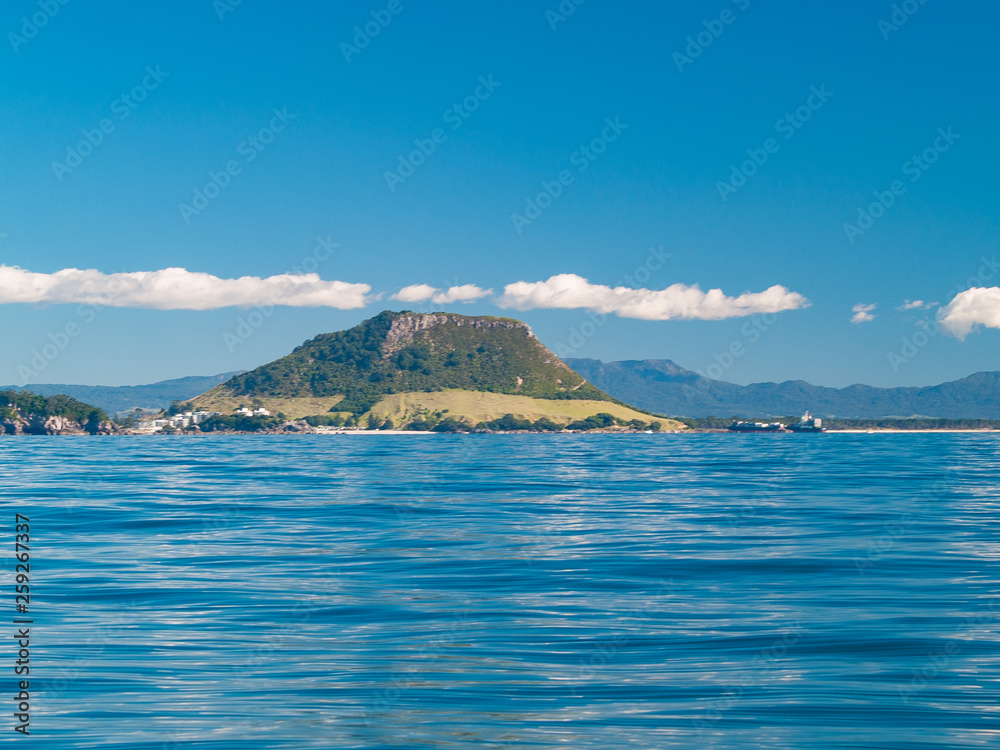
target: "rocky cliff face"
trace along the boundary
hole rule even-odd
[[[387,358],[412,343],[418,334],[439,326],[449,325],[470,328],[475,330],[506,329],[513,330],[524,329],[530,337],[535,338],[528,325],[519,321],[494,318],[469,317],[455,314],[435,313],[426,314],[416,313],[406,313],[395,316],[382,346],[383,358]]]
[[[0,419],[0,435],[60,435],[117,434],[121,432],[121,428],[109,421],[102,421],[93,432],[89,431],[79,421],[62,416],[44,416],[32,413],[25,415],[17,414]]]

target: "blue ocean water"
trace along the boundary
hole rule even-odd
[[[31,528],[31,743],[53,748],[943,748],[1000,746],[1000,441],[996,434],[702,435],[247,436],[0,439],[5,594],[0,603],[13,617],[13,527],[15,511],[29,516]],[[13,671],[4,663],[4,741],[26,741],[13,732]]]

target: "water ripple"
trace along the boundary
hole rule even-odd
[[[47,746],[70,748],[665,748],[993,748],[1000,739],[1000,514],[1000,442],[995,435],[826,435],[818,436],[367,436],[209,437],[202,439],[32,437],[0,440],[3,505],[30,514],[32,530],[32,734]],[[2,564],[10,583],[14,563],[9,553]]]

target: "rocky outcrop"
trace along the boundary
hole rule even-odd
[[[288,421],[273,430],[274,432],[287,433],[313,433],[318,431],[304,420],[295,420],[293,421]]]
[[[64,416],[47,416],[31,413],[25,415],[17,414],[0,419],[0,435],[79,435],[96,434],[100,435],[121,434],[122,429],[110,421],[101,421],[92,431],[78,421]]]
[[[459,327],[467,327],[478,330],[497,329],[525,329],[530,337],[535,337],[529,326],[521,321],[497,318],[469,317],[455,314],[437,313],[407,313],[395,316],[382,348],[385,358],[397,352],[411,343],[417,334],[440,325],[450,324]]]
[[[101,421],[98,428],[94,434],[101,435],[110,435],[131,434],[130,432],[122,428],[118,425],[110,421]]]

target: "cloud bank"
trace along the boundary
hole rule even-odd
[[[990,328],[1000,328],[1000,287],[974,287],[956,295],[949,304],[939,312],[939,322],[943,330],[963,340],[976,326],[980,325]]]
[[[315,273],[294,275],[284,274],[264,278],[248,276],[232,279],[224,279],[206,273],[192,272],[182,268],[168,268],[163,270],[105,274],[96,270],[64,269],[50,274],[30,272],[15,266],[0,265],[0,303],[78,303],[130,308],[206,310],[232,306],[280,305],[299,307],[330,307],[340,309],[355,309],[365,306],[371,287],[366,284],[355,284],[338,281],[324,281]]]
[[[802,295],[777,284],[759,293],[748,292],[736,297],[728,297],[719,288],[704,292],[699,287],[676,284],[662,290],[636,289],[592,284],[576,274],[559,274],[540,282],[518,282],[507,285],[497,303],[501,307],[523,310],[542,308],[576,309],[583,308],[605,313],[616,313],[619,317],[658,321],[677,319],[717,320],[763,313],[772,313],[803,308],[809,306],[809,301]]]
[[[392,296],[392,299],[404,302],[419,302],[430,300],[436,304],[449,304],[455,302],[471,302],[492,294],[492,290],[484,289],[473,284],[454,286],[444,290],[425,284],[415,284],[403,288],[399,292]]]
[[[0,303],[71,304],[92,304],[112,307],[169,310],[198,310],[265,305],[359,309],[382,297],[370,294],[371,285],[323,280],[316,274],[284,274],[267,277],[222,278],[181,268],[106,274],[97,270],[65,269],[47,274],[28,271],[16,266],[0,265]],[[592,284],[576,274],[559,274],[538,282],[521,281],[506,285],[501,295],[473,284],[458,285],[443,289],[423,283],[402,287],[391,299],[407,303],[430,301],[436,304],[470,303],[493,295],[493,302],[502,308],[529,309],[588,309],[627,318],[658,321],[678,319],[714,320],[799,309],[810,305],[803,295],[777,285],[756,293],[747,292],[736,297],[726,296],[719,288],[703,292],[699,287],[676,284],[662,290],[638,289]]]
[[[858,304],[853,306],[852,311],[854,314],[851,320],[851,324],[858,324],[874,320],[876,316],[871,313],[877,307],[877,303],[871,304]]]

